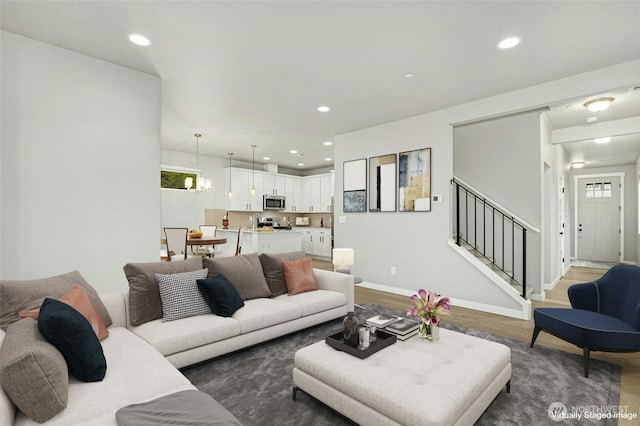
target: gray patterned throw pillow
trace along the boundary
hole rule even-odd
[[[211,310],[199,290],[197,284],[197,279],[206,279],[209,270],[205,268],[201,270],[195,271],[171,274],[155,274],[158,283],[162,305],[163,315],[162,322],[172,321],[187,317],[210,314]]]

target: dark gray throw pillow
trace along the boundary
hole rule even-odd
[[[212,278],[204,279],[197,279],[198,288],[201,293],[214,314],[223,317],[231,317],[236,311],[244,306],[244,302],[235,288],[227,279],[224,275],[218,274]]]
[[[235,287],[243,300],[248,300],[257,298],[270,297],[271,293],[264,276],[263,271],[258,255],[254,253],[245,255],[212,259],[205,257],[203,259],[203,266],[209,269],[208,277],[211,278],[218,274],[223,274]]]
[[[136,326],[154,320],[163,318],[163,312],[158,283],[155,277],[155,273],[168,274],[194,271],[203,269],[201,257],[197,256],[186,260],[166,262],[129,263],[124,266],[124,271],[129,284],[129,305],[130,321],[132,325]]]
[[[272,297],[288,293],[288,288],[285,279],[284,270],[282,264],[283,261],[290,262],[299,260],[307,257],[305,253],[301,251],[296,252],[272,254],[263,253],[259,255],[260,261],[262,265],[264,275],[271,292]]]
[[[56,347],[62,354],[67,364],[69,371],[79,380],[85,382],[93,382],[102,381],[106,373],[106,362],[100,342],[87,319],[71,306],[57,300],[46,298],[41,307],[38,320],[38,329],[47,341]]]

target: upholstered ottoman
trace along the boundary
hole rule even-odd
[[[511,374],[510,349],[501,344],[448,330],[442,328],[440,340],[434,343],[422,341],[417,337],[398,342],[373,354],[364,360],[334,349],[324,342],[319,342],[301,349],[295,353],[295,367],[293,371],[294,400],[298,389],[321,401],[359,424],[392,425],[473,425],[506,384],[509,392]]]

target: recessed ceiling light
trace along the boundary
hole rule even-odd
[[[588,117],[586,120],[587,123],[593,123],[597,121],[598,119],[598,117],[594,116],[590,116],[592,117]]]
[[[143,35],[131,33],[126,37],[133,43],[140,46],[147,46],[151,45],[151,43],[149,39]]]
[[[521,39],[518,37],[510,37],[501,41],[498,45],[499,48],[504,49],[508,49],[514,47],[520,43]]]
[[[332,158],[328,157],[324,159],[326,160],[324,161],[332,161]]]
[[[330,111],[330,108],[327,106],[320,106],[316,109],[320,112],[326,112]]]
[[[615,99],[611,97],[602,97],[604,98],[599,98],[588,101],[584,105],[589,111],[594,112],[600,112],[606,110],[611,104]]]
[[[264,155],[263,160],[270,160],[270,157],[266,156],[265,157]]]
[[[572,162],[571,165],[572,168],[582,168],[585,164],[585,162]]]
[[[407,73],[403,76],[406,78],[412,78],[416,75],[413,73]]]
[[[595,143],[600,144],[605,144],[611,141],[611,137],[603,137],[599,138],[595,138],[594,141]]]
[[[298,152],[299,151],[293,149],[289,151],[291,154],[297,154]]]
[[[322,143],[326,146],[330,146],[334,143],[331,141],[326,141]]]
[[[304,166],[304,163],[298,163],[298,166]]]

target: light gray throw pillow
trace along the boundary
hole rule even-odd
[[[162,306],[163,313],[162,322],[166,322],[194,316],[209,314],[212,312],[209,306],[199,290],[197,284],[197,279],[205,279],[209,270],[205,268],[197,271],[186,272],[173,274],[155,274],[158,283]]]

